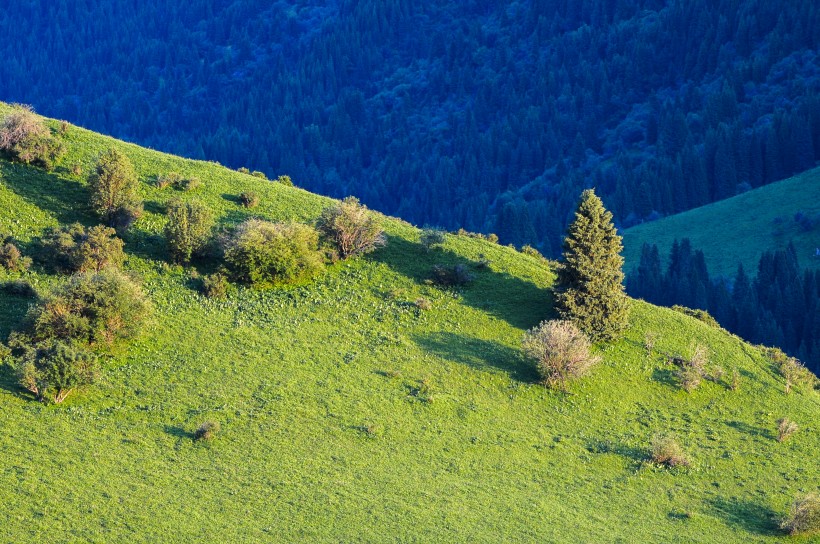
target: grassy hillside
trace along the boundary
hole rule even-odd
[[[147,212],[126,239],[127,269],[141,275],[155,310],[149,330],[105,360],[103,382],[57,405],[38,404],[15,384],[7,366],[0,371],[0,540],[11,542],[378,542],[768,542],[784,538],[776,523],[797,494],[817,490],[820,400],[814,391],[784,393],[784,382],[757,350],[719,330],[672,311],[635,301],[627,337],[602,349],[603,362],[564,394],[535,385],[533,368],[518,355],[522,332],[550,315],[552,274],[539,260],[478,239],[449,236],[443,250],[422,251],[415,228],[396,219],[387,221],[388,246],[362,259],[338,263],[310,285],[261,291],[240,288],[223,301],[205,299],[193,289],[192,271],[168,264],[161,236],[163,206],[172,196],[199,197],[216,210],[223,225],[250,215],[311,220],[329,200],[301,190],[267,182],[208,163],[175,158],[71,127],[65,137],[71,151],[54,174],[0,160],[0,228],[28,244],[50,225],[77,220],[92,225],[84,176],[70,173],[77,164],[87,173],[96,155],[107,146],[118,146],[138,165]],[[696,342],[709,346],[714,361],[741,374],[739,391],[709,381],[691,394],[679,389],[659,352],[685,352]],[[676,433],[693,461],[690,468],[664,469],[646,462],[650,437],[661,430]],[[473,266],[476,280],[458,292],[435,289],[424,282],[433,263]],[[200,177],[205,186],[191,194],[155,189],[147,180],[169,170]],[[29,301],[0,291],[0,340],[21,320]],[[221,422],[222,432],[210,443],[193,442],[192,432],[207,419]],[[775,420],[785,416],[797,422],[801,429],[788,443],[775,441]],[[250,212],[236,204],[236,195],[251,188],[263,197],[260,207]],[[42,289],[63,280],[37,269],[26,275]],[[649,357],[642,345],[647,333],[657,334],[656,352]],[[422,295],[432,301],[432,309],[422,312],[409,303]],[[486,270],[474,266],[481,257],[491,261]]]
[[[815,269],[820,268],[820,258],[814,255],[820,244],[820,222],[809,231],[803,230],[794,218],[798,212],[820,220],[820,167],[789,179],[771,184],[722,201],[628,229],[623,232],[627,270],[639,264],[642,243],[652,243],[658,246],[662,259],[667,259],[672,244],[675,239],[690,238],[693,248],[703,250],[710,273],[733,277],[737,270],[737,265],[742,262],[747,273],[755,274],[760,256],[765,252],[786,247],[791,240],[796,247],[801,266]]]

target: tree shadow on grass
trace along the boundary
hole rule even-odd
[[[4,160],[0,160],[0,174],[4,183],[19,196],[52,215],[61,223],[68,223],[79,222],[86,224],[92,219],[90,210],[88,205],[89,197],[87,188],[78,182],[66,179],[53,172],[48,172],[42,169],[11,162]]]
[[[496,369],[506,372],[513,379],[527,383],[535,383],[538,379],[538,375],[533,365],[529,364],[518,351],[495,342],[448,332],[440,332],[427,335],[418,335],[414,339],[421,348],[445,359],[463,364],[481,370]]]
[[[10,333],[21,325],[30,305],[36,300],[32,297],[13,295],[7,293],[0,289],[0,341],[5,342],[8,338]]]
[[[437,249],[428,252],[423,249],[421,245],[396,236],[388,236],[388,244],[370,257],[372,260],[386,264],[395,271],[421,283],[430,278],[432,267],[437,264],[450,266],[463,265],[474,277],[474,281],[458,289],[461,299],[464,303],[503,320],[516,327],[529,330],[543,320],[554,317],[552,292],[548,289],[540,287],[529,281],[501,272],[494,271],[489,267],[482,267],[476,262],[449,251]]]
[[[725,498],[719,497],[709,502],[715,516],[721,518],[730,526],[737,529],[763,536],[783,536],[783,532],[779,529],[778,514],[769,507],[751,501],[735,498]]]
[[[663,384],[672,388],[679,389],[679,381],[675,374],[675,371],[671,368],[655,368],[652,373],[651,379],[656,382]]]

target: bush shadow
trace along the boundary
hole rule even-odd
[[[445,359],[463,364],[481,370],[496,369],[507,373],[512,379],[527,383],[534,383],[538,381],[538,375],[534,366],[528,363],[523,357],[518,350],[488,340],[447,332],[441,332],[417,337],[413,339],[422,349]]]
[[[164,428],[164,432],[169,435],[175,437],[179,439],[189,439],[193,440],[195,438],[195,434],[181,427],[172,425],[166,425]]]
[[[603,454],[608,453],[617,455],[627,459],[634,468],[641,466],[650,457],[649,452],[641,448],[628,445],[624,443],[607,440],[598,440],[587,443],[586,447],[589,452],[596,454]]]
[[[429,252],[424,250],[420,244],[395,236],[388,236],[387,245],[368,257],[374,261],[385,264],[395,271],[415,281],[420,284],[430,278],[433,265],[440,264],[451,266],[461,265],[467,268],[474,277],[474,281],[457,289],[461,299],[465,304],[484,311],[521,329],[530,329],[543,320],[554,317],[552,290],[540,287],[529,281],[501,272],[495,271],[488,267],[447,250],[435,249]]]
[[[725,498],[719,497],[709,502],[715,516],[724,520],[729,526],[762,536],[783,536],[783,532],[779,529],[778,514],[770,508],[755,502],[736,498]]]
[[[0,159],[0,177],[5,184],[20,197],[52,215],[61,223],[68,223],[79,222],[85,224],[92,220],[91,211],[88,205],[89,197],[87,188],[78,182],[66,179],[53,172],[48,172],[42,169]]]
[[[771,440],[775,440],[776,438],[775,434],[771,431],[767,429],[758,427],[739,421],[730,421],[725,424],[741,433],[747,434],[753,437],[758,437]]]
[[[655,368],[652,373],[651,378],[654,381],[675,389],[679,389],[679,382],[675,374],[675,371],[671,368]]]

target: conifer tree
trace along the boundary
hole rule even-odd
[[[624,292],[623,279],[622,241],[612,222],[612,214],[604,208],[602,202],[591,189],[583,192],[572,223],[563,244],[564,265],[559,269],[556,290],[556,306],[562,318],[571,320],[594,341],[613,339],[627,325],[628,313],[628,300]]]

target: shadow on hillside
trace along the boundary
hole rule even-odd
[[[730,421],[725,424],[739,432],[755,437],[760,437],[769,440],[775,440],[776,438],[773,432],[767,429],[758,427],[739,421]]]
[[[30,297],[11,295],[0,289],[0,342],[6,342],[10,333],[21,325],[28,310],[29,305],[35,301],[35,297]]]
[[[69,223],[76,222],[87,223],[91,218],[88,203],[89,198],[87,188],[77,182],[65,179],[52,172],[47,172],[43,169],[0,160],[0,173],[3,183],[22,198],[52,215],[61,223]]]
[[[462,265],[475,277],[474,281],[458,289],[461,301],[522,329],[528,329],[553,316],[553,305],[552,294],[549,289],[541,288],[531,282],[505,273],[492,270],[492,263],[487,267],[482,267],[476,262],[446,250],[436,249],[428,252],[423,249],[421,245],[396,236],[388,236],[387,246],[370,256],[372,260],[386,264],[394,270],[420,283],[430,278],[432,267],[437,264],[450,266]]]
[[[782,536],[778,523],[778,514],[768,507],[751,501],[734,498],[725,498],[719,497],[709,502],[715,516],[724,520],[728,525],[740,530],[744,530],[762,536]]]
[[[496,369],[504,371],[513,379],[527,383],[534,383],[539,379],[534,367],[526,362],[517,350],[491,341],[448,332],[440,332],[427,335],[418,335],[414,339],[421,348],[442,358],[470,366],[479,370]]]

